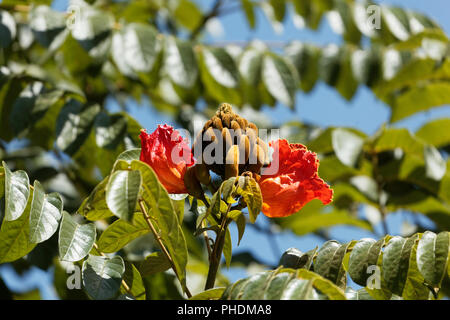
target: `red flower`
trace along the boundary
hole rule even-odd
[[[266,170],[276,169],[277,164],[278,168],[275,173],[268,175],[262,175],[259,183],[263,198],[263,205],[262,210],[265,215],[269,217],[283,217],[291,215],[301,209],[305,204],[314,199],[320,199],[324,205],[328,204],[332,201],[333,191],[318,175],[318,168],[319,162],[315,153],[308,151],[304,145],[298,144],[290,144],[285,140],[271,141],[270,146],[274,148],[273,159],[272,163]]]
[[[142,150],[141,148],[140,160],[150,165],[157,175],[160,181],[169,193],[175,194],[188,193],[184,183],[184,177],[187,167],[194,165],[193,155],[187,141],[182,138],[177,130],[168,125],[159,125],[157,129],[151,134],[147,134],[143,128],[140,135]]]

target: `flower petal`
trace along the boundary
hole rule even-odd
[[[169,193],[188,193],[184,184],[184,175],[188,166],[192,166],[194,163],[193,155],[186,140],[182,138],[177,130],[166,124],[157,126],[159,127],[153,133],[149,134],[142,128],[140,136],[141,142],[141,151],[140,160],[150,165],[153,169],[162,183]]]
[[[270,146],[274,148],[273,159],[269,168],[276,169],[269,175],[263,175],[259,181],[260,186],[263,197],[263,206],[262,210],[265,215],[269,217],[283,217],[288,216],[300,210],[305,204],[314,199],[320,199],[324,204],[328,204],[332,201],[333,191],[318,175],[318,170],[319,162],[315,153],[308,150],[304,145],[298,144],[290,144],[285,140],[279,140],[270,142]]]

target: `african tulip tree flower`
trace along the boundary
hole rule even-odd
[[[176,194],[188,193],[184,181],[184,176],[188,167],[192,166],[194,163],[193,155],[187,141],[180,136],[179,132],[168,125],[160,125],[153,133],[149,134],[142,128],[140,135],[142,150],[141,148],[140,160],[150,165],[157,175],[160,181],[169,193]]]
[[[269,217],[283,217],[291,215],[301,209],[305,204],[314,199],[320,199],[324,205],[328,204],[332,201],[333,191],[318,175],[318,168],[319,162],[315,153],[308,151],[306,147],[300,144],[290,144],[285,140],[280,139],[269,144],[274,150],[272,164],[278,164],[278,169],[275,174],[266,175],[262,175],[260,180],[258,181],[263,198],[262,212]]]

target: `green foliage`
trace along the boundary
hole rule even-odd
[[[341,244],[336,241],[328,241],[315,253],[310,254],[312,266],[301,257],[309,257],[296,250],[290,249],[285,254],[280,262],[281,267],[275,270],[262,272],[248,278],[242,279],[227,287],[220,299],[364,299],[377,299],[376,290],[383,290],[390,296],[396,295],[403,299],[428,299],[438,294],[443,277],[449,277],[446,271],[450,257],[448,246],[449,232],[442,232],[437,235],[428,231],[424,234],[419,233],[407,238],[398,237],[387,237],[377,241],[373,239],[364,239]],[[354,281],[365,288],[357,291],[345,286],[347,274]],[[282,269],[284,263],[289,265],[292,269]],[[429,250],[423,250],[424,246],[428,246]],[[209,298],[205,291],[205,299]],[[433,269],[433,276],[429,273]],[[430,277],[434,280],[429,281]]]
[[[335,0],[242,0],[236,3],[252,30],[258,25],[261,11],[278,30],[291,16],[315,31],[327,16],[331,29],[342,37],[342,44],[319,46],[295,40],[278,49],[257,39],[241,47],[207,43],[201,37],[209,20],[227,12],[220,0],[205,13],[191,0],[163,1],[77,1],[77,10],[66,13],[53,10],[50,1],[3,1],[0,5],[0,207],[0,264],[10,263],[18,272],[34,266],[44,269],[54,266],[54,286],[61,299],[183,299],[285,299],[435,299],[448,295],[450,221],[449,120],[444,118],[428,122],[414,133],[390,124],[449,103],[449,39],[434,20],[414,11],[380,4],[381,29],[367,27],[369,2]],[[370,136],[353,128],[322,128],[295,121],[282,125],[283,138],[306,145],[320,157],[319,175],[334,189],[333,203],[325,207],[316,199],[288,218],[271,219],[267,230],[257,222],[264,201],[256,177],[243,176],[207,186],[204,200],[170,196],[151,167],[140,161],[139,136],[141,125],[126,112],[128,101],[146,102],[190,130],[193,119],[209,117],[218,103],[227,102],[250,109],[256,119],[262,106],[282,104],[290,108],[304,108],[301,97],[323,82],[350,101],[362,84],[391,109],[389,123]],[[375,234],[377,222],[400,210],[412,216],[425,215],[434,225],[427,231],[418,221],[416,230],[400,236],[383,235],[342,243],[332,240],[305,253],[291,248],[281,256],[279,269],[265,271],[230,285],[220,271],[222,260],[227,267],[263,264],[251,255],[232,252],[243,240],[247,225],[270,236],[276,228],[301,236],[312,233],[327,239],[329,229],[343,224]],[[74,265],[82,268],[83,291],[67,289],[67,270]],[[199,275],[208,281],[204,291],[202,282],[191,295],[187,283]],[[373,266],[378,267],[379,288],[369,287]],[[35,291],[9,295],[17,299],[41,298]],[[347,285],[347,276],[364,289],[356,290]],[[234,222],[237,228],[237,239],[232,238],[229,227]],[[110,103],[115,101],[121,110],[110,111]],[[378,214],[379,220],[359,212]],[[19,141],[17,150],[10,146]]]

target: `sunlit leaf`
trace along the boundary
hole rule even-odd
[[[59,256],[62,261],[79,261],[88,255],[94,244],[96,236],[96,229],[94,224],[92,223],[81,225],[76,222],[67,212],[63,212],[63,216],[60,227],[59,236]]]

